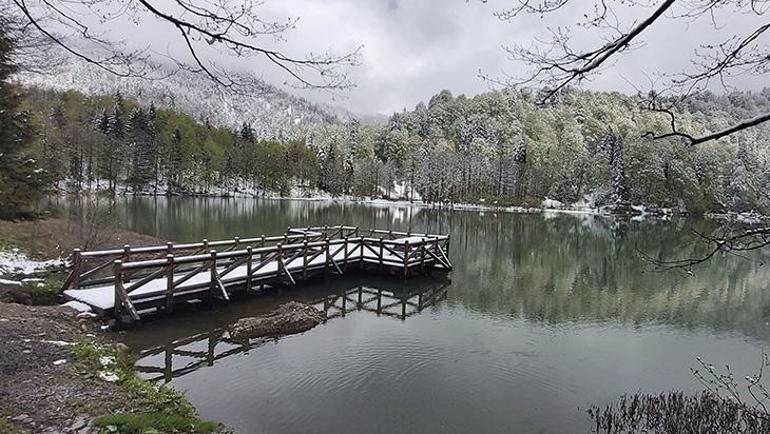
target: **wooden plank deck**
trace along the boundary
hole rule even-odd
[[[350,268],[374,268],[406,277],[417,270],[424,272],[436,269],[448,271],[453,267],[448,259],[449,235],[416,234],[378,230],[360,231],[357,227],[341,226],[326,226],[318,228],[289,229],[281,236],[216,241],[133,248],[126,246],[122,249],[89,252],[73,251],[72,271],[61,290],[62,297],[84,303],[98,313],[139,320],[141,312],[162,310],[172,311],[175,303],[216,298],[228,300],[233,291],[251,291],[265,285],[292,284],[315,275],[343,274]],[[113,274],[104,276],[110,269]]]

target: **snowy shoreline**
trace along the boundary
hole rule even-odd
[[[455,203],[425,202],[415,193],[416,199],[410,200],[403,198],[406,189],[404,185],[396,185],[393,192],[403,196],[399,199],[376,198],[349,195],[335,196],[322,190],[295,185],[290,188],[289,194],[283,195],[279,192],[251,187],[242,182],[226,187],[218,186],[206,189],[189,191],[171,192],[163,181],[156,189],[135,191],[123,184],[117,185],[115,193],[115,197],[170,197],[193,198],[252,198],[256,199],[361,204],[376,206],[393,206],[454,211],[483,212],[495,212],[517,214],[564,214],[630,218],[632,220],[639,220],[648,218],[665,220],[674,217],[684,217],[693,216],[716,220],[734,221],[746,224],[760,224],[770,222],[770,216],[755,212],[735,212],[694,214],[684,211],[667,208],[658,208],[641,205],[625,205],[621,207],[605,206],[596,206],[593,197],[589,195],[574,204],[566,204],[554,199],[546,198],[537,206],[500,205],[485,203],[483,199],[478,203]],[[106,189],[87,188],[78,192],[69,192],[64,181],[57,186],[58,195],[63,197],[70,195],[94,197],[111,193]]]
[[[13,248],[9,250],[4,250],[0,249],[0,280],[7,284],[16,283],[20,285],[22,281],[3,279],[4,277],[13,276],[29,276],[39,272],[58,267],[66,266],[66,260],[62,258],[39,261],[30,258],[18,248]]]

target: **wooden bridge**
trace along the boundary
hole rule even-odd
[[[166,383],[204,367],[213,365],[220,360],[249,351],[275,339],[263,338],[237,340],[230,338],[228,326],[220,326],[210,330],[170,340],[162,344],[154,345],[140,351],[135,369],[147,378],[155,381],[162,380]],[[302,301],[326,313],[326,321],[343,317],[353,312],[367,312],[380,316],[404,320],[416,315],[447,297],[449,281],[432,278],[430,282],[421,282],[414,287],[404,288],[389,288],[371,287],[361,284],[353,286],[345,285],[342,289]]]
[[[204,240],[197,243],[168,243],[164,246],[134,247],[127,245],[120,249],[97,251],[73,251],[71,272],[60,291],[63,298],[84,303],[98,313],[138,321],[142,313],[160,311],[172,312],[174,304],[194,300],[229,299],[234,291],[254,292],[267,286],[290,284],[318,275],[344,274],[352,266],[358,269],[371,268],[408,277],[410,273],[453,269],[448,257],[450,237],[445,235],[420,234],[372,229],[363,231],[356,227],[339,225],[298,229],[289,227],[283,235],[278,236],[212,241]]]

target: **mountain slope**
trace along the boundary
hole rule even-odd
[[[250,123],[259,137],[269,137],[288,138],[303,137],[309,126],[344,122],[342,115],[330,109],[294,96],[270,85],[264,84],[265,91],[255,95],[242,95],[214,85],[210,80],[198,74],[182,71],[161,80],[152,80],[119,77],[78,59],[70,59],[57,73],[48,75],[30,74],[19,74],[17,78],[24,85],[65,91],[72,89],[88,95],[110,95],[118,91],[144,105],[154,104],[158,106],[178,109],[201,121],[207,120],[214,125],[237,128],[245,122]]]

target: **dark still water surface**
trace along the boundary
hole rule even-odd
[[[694,276],[676,272],[658,273],[646,270],[638,251],[657,257],[680,257],[694,255],[690,229],[706,230],[716,223],[692,220],[658,221],[620,221],[590,216],[453,212],[345,203],[238,199],[165,199],[139,198],[117,203],[114,215],[129,229],[177,241],[282,233],[286,227],[341,223],[389,229],[452,234],[451,259],[456,267],[447,277],[417,278],[406,281],[373,275],[333,278],[271,294],[149,321],[124,337],[142,356],[138,364],[176,389],[185,392],[204,418],[219,420],[240,433],[555,433],[590,432],[587,406],[608,403],[625,393],[699,389],[690,371],[699,356],[719,367],[728,362],[740,378],[758,368],[761,352],[770,343],[770,275],[764,254],[745,259],[723,256],[697,269]],[[265,312],[290,299],[312,302],[332,316],[327,322],[303,334],[242,345],[228,342],[227,326],[239,318]]]

